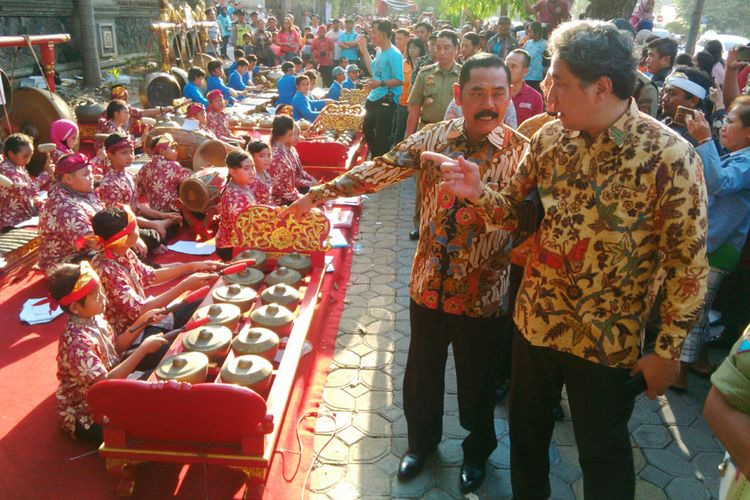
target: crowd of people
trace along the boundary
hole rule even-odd
[[[713,338],[708,315],[723,279],[739,266],[750,228],[750,102],[747,64],[711,41],[693,57],[679,53],[676,40],[653,36],[653,0],[640,0],[631,19],[571,22],[567,0],[542,0],[524,7],[535,18],[514,28],[510,18],[500,17],[495,27],[480,21],[456,28],[427,14],[415,19],[333,18],[325,25],[317,14],[306,15],[300,28],[291,14],[279,19],[221,4],[208,7],[207,18],[217,23],[209,32],[219,58],[189,70],[184,96],[190,100],[182,128],[232,145],[218,208],[217,256],[231,260],[236,217],[251,205],[288,206],[284,213],[300,216],[329,199],[373,192],[417,176],[413,239],[419,239],[410,282],[411,339],[404,379],[404,403],[409,446],[397,470],[402,481],[416,477],[441,440],[445,364],[450,344],[455,357],[461,425],[468,430],[459,485],[467,493],[483,483],[486,461],[497,444],[493,422],[494,405],[508,394],[513,492],[516,498],[547,498],[550,493],[548,448],[563,386],[567,388],[587,498],[633,498],[634,464],[627,426],[641,379],[649,397],[688,390],[688,371],[711,377],[707,346]],[[34,150],[32,139],[20,133],[6,137],[0,167],[0,226],[7,230],[38,213],[42,240],[39,265],[48,277],[51,295],[70,316],[60,344],[58,406],[63,428],[75,437],[101,440],[101,429],[88,414],[84,391],[98,380],[154,367],[167,343],[159,333],[184,325],[198,304],[188,304],[167,316],[163,307],[184,292],[213,281],[218,264],[210,261],[153,268],[145,260],[162,250],[184,218],[177,188],[192,173],[178,163],[177,143],[171,134],[148,135],[138,120],[175,111],[171,108],[137,109],[128,104],[127,88],[117,85],[98,128],[105,136],[94,159],[74,152],[80,130],[65,119],[52,123],[51,136],[56,148],[38,178],[25,171]],[[306,172],[294,145],[300,140],[299,119],[314,121],[322,108],[355,87],[367,92],[363,133],[372,158],[324,185]],[[747,422],[750,368],[741,356],[750,346],[744,333],[715,377],[705,412],[743,474],[750,472],[750,445],[725,442]],[[277,107],[269,142],[252,140],[231,130],[225,109],[265,84],[260,67],[280,65]],[[134,176],[128,172],[136,151],[145,145],[152,159]],[[180,278],[179,285],[154,298],[145,293],[149,286]],[[315,81],[330,89],[313,98]]]

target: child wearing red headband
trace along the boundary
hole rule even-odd
[[[186,110],[186,117],[181,128],[188,131],[195,131],[207,136],[212,139],[218,140],[214,133],[207,127],[207,118],[206,109],[202,104],[196,103],[191,103]]]
[[[144,165],[138,173],[137,178],[137,183],[140,193],[144,195],[150,208],[165,213],[180,213],[181,207],[178,191],[182,181],[191,176],[191,171],[185,168],[176,161],[178,157],[175,141],[171,134],[168,133],[156,136],[151,140],[150,149],[151,161]]]
[[[47,201],[40,211],[39,228],[40,240],[39,265],[47,275],[55,265],[66,261],[75,255],[78,250],[77,242],[87,245],[96,245],[85,237],[93,234],[91,220],[95,213],[103,208],[95,192],[92,168],[86,157],[80,154],[69,154],[61,158],[57,163],[55,169],[55,182],[50,188]]]
[[[132,249],[138,240],[138,224],[131,211],[114,207],[103,210],[95,215],[92,221],[94,232],[98,238],[101,251],[92,259],[92,265],[99,275],[107,300],[106,317],[118,338],[124,335],[127,340],[135,334],[127,329],[136,319],[147,311],[165,307],[185,292],[199,288],[214,281],[218,275],[209,273],[218,269],[219,263],[210,261],[170,264],[155,270],[139,261]],[[152,326],[145,328],[144,337],[183,326],[199,305],[199,301],[191,304],[183,305],[161,323],[159,327]],[[191,274],[160,295],[149,297],[146,293],[147,287],[168,282],[182,277],[187,274]],[[158,360],[154,359],[154,367]]]
[[[106,207],[120,206],[129,206],[137,216],[140,228],[140,235],[150,251],[157,249],[160,245],[166,241],[168,229],[175,224],[180,224],[182,219],[179,213],[167,211],[161,211],[138,202],[138,192],[135,179],[126,169],[134,161],[134,146],[129,137],[119,134],[110,134],[104,143],[110,167],[103,177],[98,190],[99,197]]]
[[[229,127],[228,119],[224,111],[226,103],[221,91],[219,89],[208,92],[207,97],[209,103],[207,115],[207,127],[215,136],[221,140],[237,145],[244,143],[242,138],[232,133]]]
[[[59,341],[57,359],[59,384],[56,395],[58,415],[62,429],[74,438],[102,442],[102,427],[93,421],[85,397],[88,389],[98,381],[109,378],[124,378],[134,371],[145,357],[166,345],[167,341],[160,335],[148,337],[126,358],[122,354],[133,342],[123,342],[124,338],[116,340],[112,329],[102,314],[105,309],[105,300],[99,277],[86,260],[78,264],[63,264],[54,268],[49,277],[49,289],[51,298],[68,314],[68,320]],[[150,310],[136,320],[141,324],[160,320],[160,311]],[[140,326],[134,333],[138,334],[144,329]]]

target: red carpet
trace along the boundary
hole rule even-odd
[[[116,481],[106,473],[103,460],[95,454],[74,460],[69,459],[93,450],[93,445],[72,440],[59,429],[55,410],[57,340],[65,321],[65,315],[48,324],[33,326],[21,324],[17,316],[25,299],[47,295],[41,273],[34,272],[0,292],[0,314],[4,322],[0,335],[0,378],[4,383],[0,399],[0,499],[46,498],[77,499],[112,498]],[[335,271],[326,275],[322,289],[322,298],[307,337],[315,348],[301,362],[277,448],[297,451],[298,447],[295,428],[299,418],[308,411],[317,410],[333,353],[337,330],[350,273],[352,254],[351,249],[333,249]],[[135,498],[222,498],[241,497],[243,492],[242,473],[217,467],[187,466],[151,463],[138,466]],[[314,418],[309,418],[300,427],[305,454],[301,456],[277,450],[263,497],[269,499],[299,498],[312,458]],[[186,256],[167,254],[156,261],[188,260]],[[350,233],[357,233],[357,217]]]

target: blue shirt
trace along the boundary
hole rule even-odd
[[[225,15],[219,14],[217,17],[217,22],[221,28],[223,37],[229,37],[231,34],[231,20],[229,15]]]
[[[340,48],[340,57],[346,57],[351,62],[359,60],[358,46],[351,48]],[[359,37],[357,33],[353,31],[350,34],[345,31],[340,34],[338,39],[338,43],[344,42],[348,42],[357,41]]]
[[[725,243],[739,251],[743,249],[750,227],[750,147],[746,147],[721,158],[714,142],[710,141],[695,148],[703,163],[704,175],[708,196],[708,222],[707,253],[712,253]]]
[[[546,50],[547,44],[546,40],[542,39],[538,40],[529,40],[525,43],[523,48],[530,55],[530,63],[528,75],[523,79],[533,81],[541,81],[543,78],[543,52]]]
[[[183,89],[183,93],[184,97],[190,99],[194,102],[202,104],[204,107],[208,108],[208,102],[206,98],[200,88],[192,82],[188,82]]]
[[[241,75],[237,70],[231,73],[229,80],[229,87],[235,90],[240,91],[244,91],[247,87],[244,76],[249,75],[249,72],[246,72],[245,75]]]
[[[296,92],[296,75],[285,75],[277,81],[278,98],[276,104],[277,106],[283,104],[292,104],[292,100]]]
[[[373,79],[380,81],[384,81],[396,79],[403,83],[404,78],[403,69],[403,59],[401,54],[395,46],[391,46],[390,48],[380,51],[372,62],[371,67],[373,74]],[[393,94],[393,99],[396,103],[399,101],[402,89],[402,85],[390,88],[384,87],[377,87],[372,90],[368,97],[368,101],[378,101],[387,95],[389,91]]]
[[[237,63],[236,61],[232,63],[226,72],[226,74],[227,74],[231,75],[237,68]]]
[[[328,93],[328,98],[331,99],[338,101],[340,98],[342,90],[342,87],[340,83],[336,81],[334,81],[331,86]]]
[[[230,88],[225,85],[222,78],[212,75],[207,78],[207,92],[217,89],[221,91],[228,105],[234,104],[235,100],[231,95]]]
[[[298,120],[303,118],[311,122],[312,122],[317,118],[325,104],[324,100],[315,100],[298,92],[296,92],[292,100],[293,112],[293,119]]]
[[[343,88],[348,89],[355,89],[357,88],[355,83],[348,77],[344,80],[344,81],[342,85]]]

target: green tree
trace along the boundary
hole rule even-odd
[[[442,5],[442,11],[446,17],[459,19],[463,12],[467,19],[481,18],[482,19],[496,15],[501,5],[506,5],[511,13],[523,14],[523,0],[443,0]]]
[[[747,0],[714,0],[705,2],[703,13],[704,24],[706,29],[714,30],[720,33],[733,34],[744,36],[750,35],[750,29],[747,22],[750,17],[750,2]],[[676,0],[678,15],[688,25],[695,7],[696,0]]]
[[[634,9],[637,0],[591,0],[585,11],[585,18],[595,19],[608,20],[619,18],[629,19]]]

